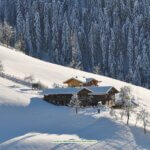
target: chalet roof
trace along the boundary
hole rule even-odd
[[[76,94],[84,89],[91,91],[90,90],[90,89],[82,87],[80,88],[58,88],[50,89],[46,89],[44,92],[45,95],[50,95],[50,94],[54,95],[59,94]]]
[[[46,95],[50,95],[63,94],[73,94],[71,95],[75,94],[79,94],[77,93],[83,90],[84,89],[85,89],[91,92],[91,95],[104,95],[108,93],[112,88],[115,88],[111,86],[102,86],[100,87],[92,86],[90,87],[84,87],[76,88],[78,87],[74,88],[62,88],[48,89],[44,91],[45,96]]]
[[[103,95],[108,93],[113,87],[111,86],[103,86],[99,87],[94,86],[90,87],[87,88],[93,91],[91,95]]]
[[[93,81],[94,80],[99,81],[93,78],[85,78],[85,79],[87,83]]]
[[[91,80],[99,81],[97,79],[93,78],[80,77],[76,76],[78,77],[73,77],[63,82],[66,83],[71,80],[73,79],[78,81],[82,83],[87,83],[93,81]]]

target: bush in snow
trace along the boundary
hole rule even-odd
[[[55,83],[53,83],[52,87],[55,88],[63,88],[63,86],[59,84]]]
[[[81,105],[81,100],[80,102],[79,98],[77,94],[74,94],[71,99],[70,104],[69,102],[69,106],[75,107],[76,111],[76,115],[78,113],[78,109]]]

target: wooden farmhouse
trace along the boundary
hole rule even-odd
[[[74,77],[76,78],[71,78],[67,80],[64,82],[62,83],[67,84],[68,87],[75,87],[90,86],[98,86],[98,83],[102,82],[100,81],[99,81],[93,78],[84,78],[86,77],[80,78],[82,77],[78,78],[80,77]]]
[[[73,95],[78,95],[79,100],[81,101],[81,105],[84,106],[95,106],[99,104],[97,103],[101,101],[103,105],[107,105],[110,107],[112,107],[114,105],[115,101],[115,94],[118,93],[118,90],[111,86],[99,86],[101,87],[95,86],[85,86],[81,87],[81,84],[80,87],[72,87],[72,84],[67,85],[69,86],[68,88],[64,88],[48,89],[44,91],[44,100],[50,103],[58,105],[67,105],[69,104],[71,99]],[[73,83],[73,86],[78,86],[71,81],[76,81],[74,80],[67,82],[69,83]]]

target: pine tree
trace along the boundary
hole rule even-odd
[[[110,67],[110,75],[111,77],[115,77],[115,65],[116,67],[115,62],[115,55],[114,57],[115,53],[115,36],[113,30],[111,30],[111,38],[109,46],[108,62],[108,64]]]
[[[25,36],[26,46],[28,50],[29,55],[32,56],[33,54],[33,49],[31,35],[30,26],[29,17],[29,13],[27,13],[26,16],[25,29]]]
[[[42,56],[40,55],[41,53],[41,30],[40,21],[40,17],[39,12],[36,12],[35,15],[35,25],[34,23],[35,29],[35,33],[36,37],[35,35],[36,42],[37,56],[38,57]]]
[[[66,65],[68,63],[70,48],[70,41],[69,40],[70,36],[70,32],[68,31],[70,31],[68,23],[67,16],[68,15],[64,14],[64,21],[62,29],[62,47],[61,58],[60,58],[63,65]]]
[[[144,86],[149,88],[150,82],[149,73],[150,75],[150,69],[146,66],[150,66],[150,33],[149,35],[150,28],[149,24],[150,8],[149,10],[150,4],[148,0],[122,0],[118,1],[114,0],[107,1],[103,0],[93,0],[95,1],[87,0],[83,1],[77,0],[73,2],[69,0],[61,1],[63,0],[33,0],[35,1],[27,0],[15,0],[12,2],[4,0],[0,0],[0,21],[3,27],[4,22],[13,27],[14,32],[9,42],[6,42],[6,38],[2,38],[2,32],[0,32],[0,42],[13,46],[17,45],[21,45],[17,43],[22,43],[21,47],[25,47],[25,52],[30,55],[37,57],[40,57],[54,63],[61,64],[88,71],[93,72],[99,67],[101,74],[134,83],[134,84]],[[142,62],[138,62],[137,58],[140,58]]]
[[[21,38],[23,38],[23,35],[25,31],[24,25],[24,21],[21,9],[21,4],[20,0],[17,0],[17,17],[16,21],[17,29],[17,35],[18,39]]]
[[[45,3],[44,8],[44,37],[45,41],[44,45],[45,43],[45,48],[47,51],[50,47],[49,45],[50,43],[51,37],[50,33],[51,35],[50,30],[51,32],[49,21],[49,4],[47,3]]]
[[[133,29],[131,24],[129,24],[129,25],[128,29],[129,27],[128,32],[128,40],[127,49],[127,53],[128,67],[128,73],[127,80],[131,82],[133,79],[132,80],[133,72],[133,59],[134,61],[133,56],[133,52],[134,48],[133,45],[134,47],[133,42],[133,34],[132,33]]]

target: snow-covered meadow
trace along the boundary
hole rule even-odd
[[[42,98],[41,92],[31,90],[31,88],[7,79],[0,77],[0,150],[26,150],[61,149],[88,149],[121,150],[150,150],[150,133],[144,134],[142,126],[138,123],[136,128],[134,125],[135,120],[134,115],[131,118],[130,124],[128,127],[125,123],[126,118],[124,116],[123,120],[119,119],[119,112],[117,115],[118,119],[110,116],[108,109],[104,109],[101,114],[97,114],[97,108],[92,108],[80,109],[79,113],[77,116],[74,109],[69,107],[51,105],[43,101]],[[5,73],[15,76],[22,79],[26,76],[33,75],[37,81],[39,80],[51,88],[54,83],[62,84],[63,81],[73,76],[77,76],[81,77],[83,76],[96,78],[102,81],[101,85],[110,85],[114,86],[118,89],[125,85],[131,86],[133,94],[139,99],[139,104],[143,106],[146,110],[150,110],[150,91],[146,89],[113,79],[102,76],[96,75],[73,69],[41,61],[18,52],[0,46],[0,59],[2,62],[4,67]]]

